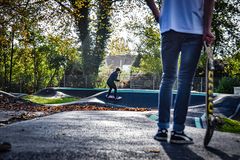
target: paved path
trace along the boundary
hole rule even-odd
[[[186,133],[193,137],[195,143],[191,145],[175,145],[164,142],[160,143],[156,141],[152,138],[156,131],[156,122],[149,119],[145,116],[153,112],[106,111],[73,111],[60,113],[49,116],[31,120],[12,124],[0,128],[0,140],[10,142],[14,148],[9,152],[0,154],[0,159],[41,160],[55,160],[103,159],[134,159],[138,160],[143,159],[180,159],[178,160],[187,159],[195,160],[210,159],[225,159],[223,160],[233,159],[240,160],[240,135],[227,133],[215,132],[209,149],[203,148],[203,138],[205,130],[189,127],[186,128]]]

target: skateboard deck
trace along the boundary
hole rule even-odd
[[[111,95],[108,97],[105,98],[112,100],[121,100],[123,98],[119,96],[115,99],[115,97]]]
[[[214,70],[213,57],[213,53],[211,47],[209,46],[204,42],[204,46],[206,54],[207,54],[206,71],[206,100],[205,98],[206,104],[206,110],[205,108],[206,116],[206,122],[207,128],[206,126],[206,131],[204,139],[204,146],[206,147],[209,143],[211,139],[214,132],[215,126],[215,118],[213,114],[213,92],[214,86],[213,88],[214,73],[213,75]]]

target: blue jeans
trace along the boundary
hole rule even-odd
[[[176,32],[172,30],[163,33],[161,37],[162,41],[161,47],[162,47],[161,51],[162,55],[163,71],[162,78],[160,86],[159,99],[158,106],[159,112],[159,116],[158,127],[161,129],[165,128],[169,128],[170,118],[170,110],[172,106],[172,89],[176,79],[177,78],[178,85],[177,92],[173,106],[174,110],[173,129],[175,131],[183,131],[185,127],[184,123],[185,123],[190,97],[192,82],[199,59],[201,53],[202,45],[202,35],[183,33]],[[178,60],[180,55],[180,61]],[[180,65],[177,65],[179,61]]]

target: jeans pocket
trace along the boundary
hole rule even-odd
[[[176,38],[173,37],[176,37],[176,33],[178,33],[172,30],[170,30],[161,34],[161,38],[162,44],[164,44],[172,41]]]

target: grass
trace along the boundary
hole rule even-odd
[[[43,97],[32,95],[26,95],[28,96],[24,96],[23,99],[28,100],[35,103],[42,104],[58,104],[70,102],[76,101],[81,99],[74,97],[70,97],[54,98],[49,98]]]
[[[222,118],[223,122],[224,120],[224,124],[222,126],[218,126],[217,129],[218,130],[223,132],[227,132],[236,133],[240,134],[240,122],[238,121],[223,117]]]

